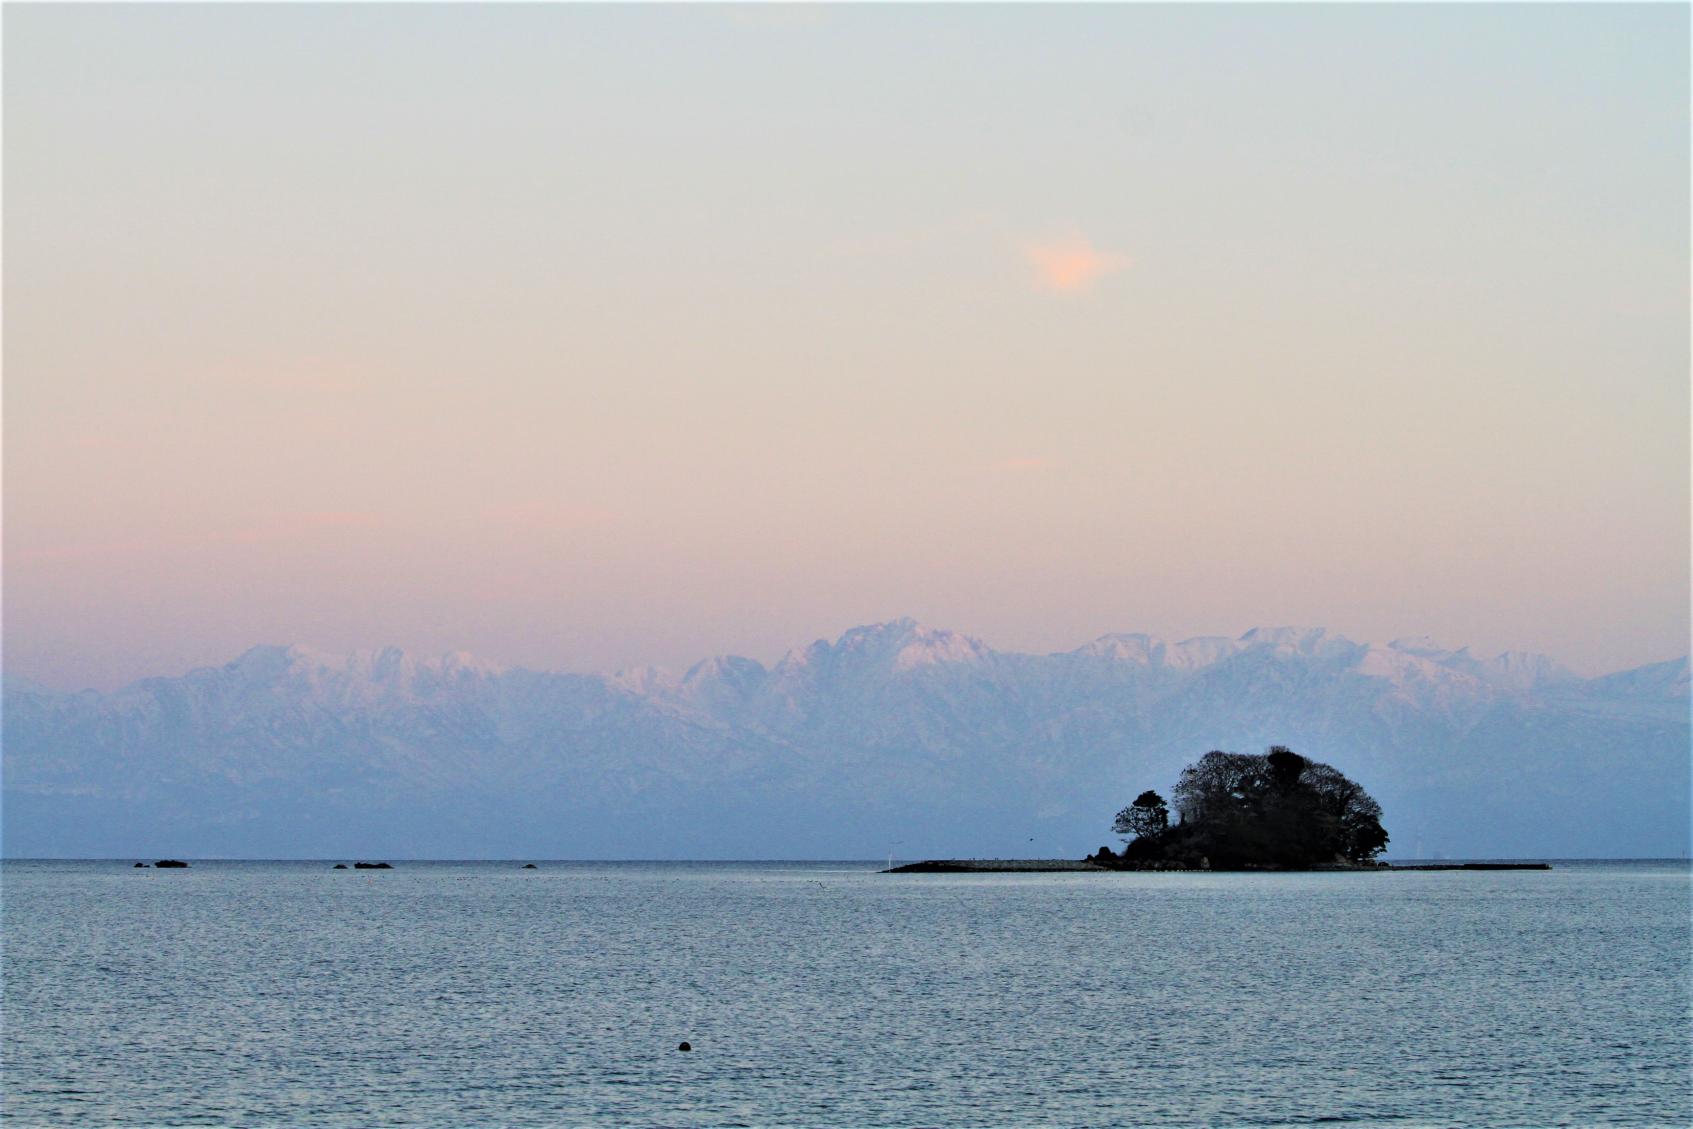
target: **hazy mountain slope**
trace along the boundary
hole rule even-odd
[[[8,855],[262,855],[835,857],[893,854],[1076,854],[1105,842],[1114,810],[1145,786],[1168,790],[1181,766],[1211,748],[1256,749],[1276,741],[1344,768],[1383,802],[1394,854],[1677,855],[1687,849],[1689,749],[1687,659],[1583,681],[1542,656],[1508,654],[1488,661],[1420,639],[1373,647],[1311,629],[1284,628],[1174,643],[1139,635],[1111,635],[1062,655],[1002,654],[966,636],[900,619],[795,650],[772,667],[728,655],[704,661],[680,676],[649,669],[595,677],[502,669],[461,654],[423,662],[396,650],[333,657],[297,647],[256,647],[226,666],[141,682],[112,694],[63,694],[8,683],[4,703],[4,843]]]

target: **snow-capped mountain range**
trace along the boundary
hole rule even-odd
[[[8,857],[178,854],[237,857],[839,857],[959,855],[1076,855],[1109,841],[1112,814],[1145,787],[1168,791],[1181,767],[1213,747],[1251,751],[1278,742],[1343,769],[1383,803],[1393,856],[1666,856],[1686,853],[1689,833],[1689,666],[1685,658],[1587,680],[1543,656],[1511,652],[1487,659],[1422,638],[1363,645],[1320,629],[1287,627],[1172,642],[1140,634],[1106,635],[1069,653],[1001,653],[968,636],[901,618],[792,651],[773,665],[718,655],[678,674],[650,667],[590,676],[506,668],[460,653],[423,660],[396,649],[333,656],[297,646],[257,646],[225,666],[141,681],[114,693],[59,693],[9,681],[4,694],[4,847]]]

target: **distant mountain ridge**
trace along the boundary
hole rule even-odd
[[[1282,627],[1171,642],[1143,634],[1108,634],[1069,652],[1041,655],[996,651],[973,637],[899,618],[793,650],[771,666],[733,655],[705,659],[680,674],[649,667],[593,676],[502,667],[460,652],[423,660],[395,648],[336,656],[297,646],[256,646],[227,665],[138,682],[112,693],[60,693],[8,681],[4,697],[4,847],[9,856],[173,853],[278,857],[383,853],[401,857],[839,857],[1083,852],[1107,841],[1111,814],[1145,786],[1167,789],[1181,766],[1212,747],[1253,751],[1278,742],[1340,767],[1384,803],[1391,855],[1679,855],[1688,848],[1688,659],[1583,679],[1543,656],[1511,652],[1487,659],[1422,638],[1364,645],[1317,628]]]

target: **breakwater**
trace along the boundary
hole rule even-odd
[[[883,873],[949,873],[1028,872],[1104,871],[1108,869],[1091,862],[1060,859],[1003,859],[997,860],[947,859],[921,861],[887,869]]]
[[[1045,859],[937,859],[916,862],[886,869],[881,873],[1017,873],[1103,871],[1131,872],[1224,870],[1233,868],[1193,868],[1162,864],[1110,867],[1083,860]],[[1338,865],[1283,870],[1267,867],[1249,867],[1239,872],[1284,873],[1298,871],[1462,871],[1551,870],[1550,864],[1542,862],[1468,862],[1464,863],[1428,863],[1342,866]]]

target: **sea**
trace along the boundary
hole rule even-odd
[[[22,1126],[1677,1126],[1693,1125],[1690,874],[1686,861],[1555,862],[1552,871],[1252,874],[1227,873],[881,874],[882,862],[394,862],[394,870],[335,870],[326,862],[194,861],[188,870],[135,869],[131,860],[0,863],[2,1124]]]

